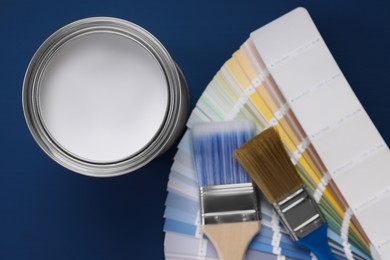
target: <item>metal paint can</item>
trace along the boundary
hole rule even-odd
[[[75,172],[90,176],[101,177],[115,176],[131,172],[145,165],[171,147],[181,134],[188,116],[189,104],[189,94],[186,82],[182,73],[164,46],[149,32],[137,25],[121,19],[106,17],[94,17],[73,22],[63,27],[50,36],[36,51],[27,69],[23,85],[23,109],[26,121],[32,135],[44,152],[59,164]]]

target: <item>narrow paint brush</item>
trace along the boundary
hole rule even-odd
[[[249,174],[278,214],[282,222],[292,238],[299,244],[309,249],[316,255],[319,260],[331,260],[336,259],[332,253],[328,244],[327,237],[327,224],[320,210],[318,205],[310,195],[290,159],[276,130],[272,127],[267,129],[247,142],[234,152],[234,155]]]
[[[220,259],[227,260],[239,260],[243,259],[249,245],[254,236],[260,231],[259,201],[257,189],[253,185],[251,179],[233,156],[233,151],[255,135],[255,129],[254,124],[250,121],[229,121],[227,122],[202,123],[192,126],[192,133],[193,160],[200,190],[200,200],[202,227],[203,231],[211,241],[217,250]]]

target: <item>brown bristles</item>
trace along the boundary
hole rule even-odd
[[[276,130],[272,127],[265,130],[247,142],[234,152],[234,155],[239,162],[252,178],[253,180],[271,204],[279,201],[298,189],[304,184],[291,161]]]

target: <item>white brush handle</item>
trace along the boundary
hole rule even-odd
[[[260,221],[251,221],[249,222],[228,223],[220,224],[212,224],[204,225],[202,228],[203,231],[211,241],[216,249],[218,253],[220,260],[242,260],[244,257],[248,247],[251,241],[256,234],[259,233],[261,224]]]

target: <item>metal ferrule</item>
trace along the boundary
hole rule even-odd
[[[274,207],[279,216],[281,221],[289,232],[291,236],[294,240],[299,240],[318,228],[327,221],[322,214],[318,205],[315,201],[310,195],[304,186],[292,193],[284,199],[280,201],[273,204]]]
[[[260,220],[259,210],[260,206],[258,196],[258,191],[254,187],[252,183],[240,183],[238,184],[216,185],[212,186],[202,187],[200,189],[200,197],[201,213],[202,225],[209,224],[232,223],[238,222],[255,221]]]

